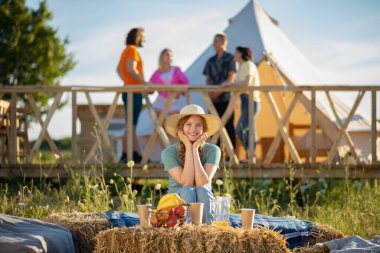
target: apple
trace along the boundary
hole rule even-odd
[[[177,224],[179,220],[178,219],[175,215],[172,215],[172,217],[171,215],[166,223],[167,226],[169,227],[173,227]]]
[[[157,217],[158,221],[162,222],[166,222],[169,219],[170,213],[168,210],[162,209],[158,211],[156,215],[157,215]]]
[[[155,215],[154,214],[151,218],[151,222],[150,220],[152,226],[157,227],[161,226],[161,224],[158,220],[157,216]]]
[[[178,218],[183,217],[186,215],[186,208],[183,206],[177,206],[175,209],[175,213]]]
[[[170,209],[166,209],[168,210],[170,215],[174,215],[175,213],[175,208],[168,208]]]

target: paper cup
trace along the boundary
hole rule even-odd
[[[149,226],[149,205],[145,204],[140,204],[142,205],[137,205],[140,221],[140,225],[143,226]]]
[[[241,208],[242,222],[242,227],[245,229],[252,229],[254,221],[255,209],[251,209],[243,208],[242,210]]]
[[[203,208],[204,203],[190,203],[190,214],[191,222],[192,224],[197,225],[202,224]]]

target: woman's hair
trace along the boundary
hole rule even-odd
[[[134,28],[129,31],[129,32],[126,39],[126,45],[132,45],[137,46],[138,42],[138,40],[142,37],[144,30],[143,28]]]
[[[158,67],[160,68],[162,63],[162,59],[165,54],[168,53],[170,57],[171,62],[172,61],[173,55],[173,53],[171,49],[167,48],[166,48],[162,50],[159,57],[159,65]]]
[[[176,137],[177,136],[179,148],[179,159],[182,165],[184,165],[185,161],[186,148],[185,147],[184,143],[181,142],[179,138],[177,133]],[[180,119],[177,125],[177,129],[178,131],[182,131],[185,124],[190,117],[194,115],[189,115]],[[208,130],[207,124],[205,119],[201,116],[200,116],[202,121],[203,127],[203,132],[207,132]],[[202,146],[198,149],[199,153],[199,157],[202,157],[203,146]]]
[[[253,56],[251,50],[247,47],[242,47],[240,46],[235,49],[240,52],[242,54],[242,58],[244,61],[248,61],[249,60],[253,61]]]

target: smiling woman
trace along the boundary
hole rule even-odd
[[[220,121],[218,117],[209,114],[205,114],[203,110],[200,106],[192,104],[183,107],[179,114],[172,115],[165,123],[165,128],[167,133],[177,138],[178,143],[169,146],[162,151],[161,155],[164,166],[164,170],[169,173],[169,188],[168,193],[178,193],[182,199],[189,203],[194,203],[196,202],[204,204],[203,212],[202,223],[212,223],[212,217],[210,207],[210,202],[214,197],[211,188],[211,182],[219,165],[221,153],[220,148],[216,145],[205,142],[208,137],[216,133],[220,127]]]

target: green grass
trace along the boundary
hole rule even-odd
[[[356,234],[366,238],[371,238],[376,234],[380,234],[380,188],[375,180],[327,180],[323,179],[311,180],[306,184],[302,184],[293,179],[258,179],[234,180],[230,175],[232,171],[225,169],[225,176],[222,184],[216,185],[214,181],[214,194],[224,195],[229,194],[234,198],[232,212],[238,212],[241,207],[255,207],[258,213],[276,216],[291,216],[329,225],[341,230],[348,235]],[[0,212],[12,215],[41,219],[53,212],[70,212],[74,211],[89,212],[101,212],[111,209],[136,212],[136,203],[144,203],[149,202],[155,204],[166,190],[168,180],[146,180],[133,178],[133,168],[131,168],[131,176],[126,178],[105,169],[101,176],[90,177],[91,171],[82,174],[68,170],[69,177],[64,179],[51,179],[27,180],[18,178],[0,181]],[[157,183],[161,184],[161,189],[155,187]]]
[[[321,178],[302,183],[302,180],[293,179],[294,171],[293,166],[288,166],[290,179],[233,179],[231,169],[223,165],[224,177],[218,181],[214,178],[213,187],[214,195],[229,195],[233,197],[232,212],[238,212],[241,207],[255,208],[257,213],[274,216],[291,216],[333,226],[348,235],[356,234],[365,238],[372,238],[380,233],[380,188],[377,179],[369,180],[349,180],[348,178],[340,180],[328,180],[323,178],[323,168],[321,172]],[[124,211],[136,212],[136,203],[150,203],[157,204],[158,200],[167,190],[168,180],[156,179],[133,179],[133,166],[129,166],[130,170],[130,176],[125,178],[114,172],[114,168],[104,166],[103,161],[101,144],[99,144],[99,151],[95,158],[95,165],[101,168],[102,174],[98,176],[91,176],[94,171],[83,171],[83,174],[76,172],[69,168],[67,170],[69,176],[64,179],[59,178],[53,179],[44,178],[43,173],[40,179],[36,180],[18,178],[8,179],[0,179],[0,212],[12,215],[41,219],[53,212],[70,212],[74,211],[89,212],[102,212],[110,209]],[[50,152],[45,150],[36,156],[36,164],[57,163],[57,158]],[[70,163],[70,152],[66,151],[61,153],[64,161]],[[69,147],[68,141],[63,141],[61,145]]]

